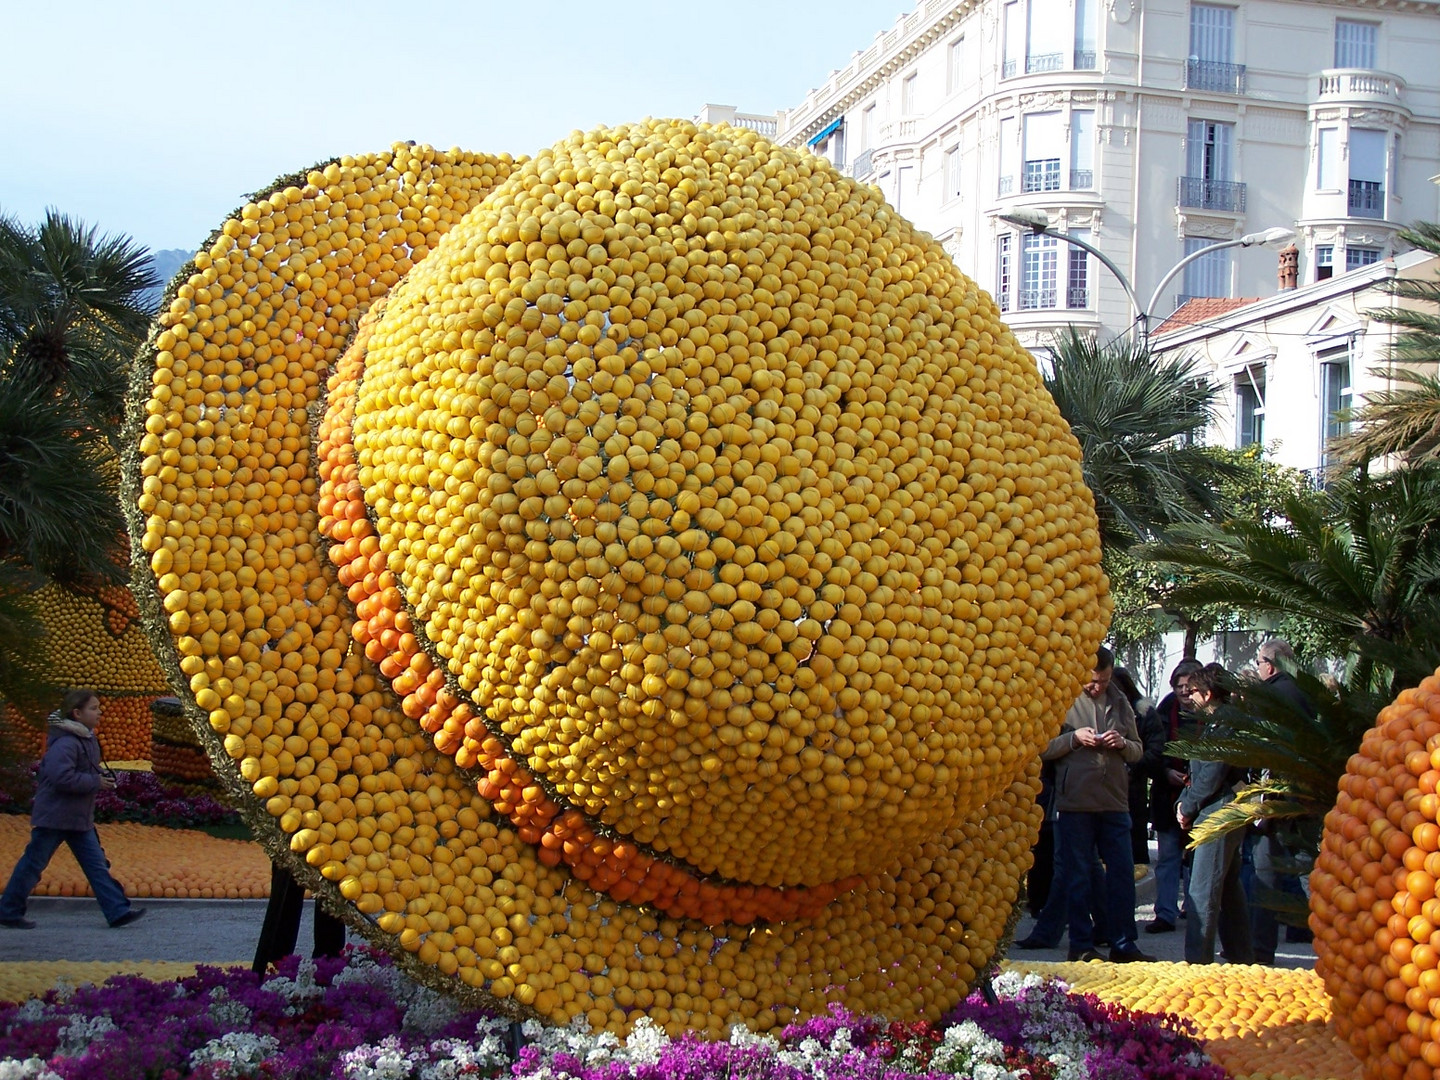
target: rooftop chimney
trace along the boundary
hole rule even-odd
[[[1278,259],[1278,290],[1282,292],[1295,290],[1298,285],[1298,249],[1293,243],[1280,251]]]

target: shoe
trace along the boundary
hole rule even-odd
[[[1133,944],[1124,948],[1111,948],[1109,959],[1111,963],[1155,962],[1156,958],[1146,954]]]
[[[1104,961],[1103,955],[1094,948],[1080,950],[1072,950],[1068,953],[1067,960],[1070,962],[1079,962]]]
[[[1145,879],[1149,872],[1149,867],[1143,864],[1135,864],[1133,873],[1134,880],[1137,884]]]
[[[12,929],[22,929],[27,930],[36,928],[37,924],[35,921],[22,917],[11,919],[0,919],[0,927]]]
[[[111,928],[119,928],[134,923],[143,917],[146,913],[147,909],[142,907],[132,907],[130,910],[109,924]]]
[[[1014,942],[1014,947],[1023,950],[1046,950],[1053,949],[1058,947],[1058,943],[1046,943],[1031,936]]]
[[[1176,930],[1175,924],[1167,920],[1157,918],[1145,925],[1144,932],[1150,934],[1172,933]]]

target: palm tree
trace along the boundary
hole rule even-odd
[[[1351,434],[1337,441],[1336,450],[1349,464],[1358,466],[1385,455],[1397,455],[1410,462],[1440,459],[1440,377],[1424,369],[1440,364],[1440,275],[1428,280],[1400,280],[1395,283],[1395,298],[1414,301],[1426,307],[1392,307],[1371,312],[1373,317],[1402,329],[1391,350],[1390,361],[1401,366],[1392,371],[1383,367],[1373,373],[1394,378],[1397,386],[1368,396],[1365,404],[1352,415],[1357,427]],[[1419,223],[1398,235],[1417,248],[1440,257],[1440,223]]]
[[[0,215],[0,559],[68,584],[94,579],[123,580],[123,522],[118,511],[118,443],[129,360],[142,340],[152,315],[146,294],[157,284],[145,249],[124,236],[100,235],[97,230],[52,211],[34,229]]]
[[[125,236],[100,235],[96,229],[50,210],[35,229],[0,215],[0,369],[5,393],[31,390],[52,393],[58,404],[90,422],[93,433],[118,440],[129,362],[154,317],[149,296],[157,283],[148,251]]]
[[[1221,512],[1220,481],[1235,468],[1207,452],[1200,442],[1215,413],[1218,391],[1193,360],[1182,357],[1156,357],[1145,347],[1120,338],[1103,346],[1071,326],[1058,337],[1052,352],[1050,372],[1041,372],[1046,386],[1081,445],[1085,480],[1096,499],[1103,548],[1119,552],[1140,541],[1153,540],[1175,523],[1200,520]]]
[[[1394,693],[1434,671],[1440,659],[1440,462],[1371,478],[1363,469],[1332,484],[1319,498],[1287,497],[1282,517],[1271,520],[1236,518],[1221,523],[1176,526],[1166,543],[1145,547],[1143,556],[1174,566],[1189,579],[1176,590],[1175,600],[1183,604],[1224,603],[1265,616],[1285,616],[1305,622],[1323,654],[1348,658],[1350,686]]]

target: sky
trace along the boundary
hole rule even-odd
[[[708,102],[766,114],[791,107],[915,5],[915,0],[736,0],[707,4],[642,0],[597,5],[570,0],[354,2],[110,0],[10,0],[0,13],[0,214],[35,223],[49,206],[155,249],[194,249],[245,197],[281,175],[346,154],[379,150],[403,139],[485,152],[532,153],[573,131],[656,116],[692,117]]]

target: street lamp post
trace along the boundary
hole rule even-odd
[[[1238,238],[1213,244],[1185,256],[1166,273],[1150,298],[1148,305],[1142,308],[1133,287],[1124,272],[1106,255],[1088,242],[1065,232],[1051,228],[1048,216],[1043,210],[1021,207],[1000,215],[1000,219],[1039,234],[1054,236],[1093,255],[1113,273],[1125,291],[1131,305],[1135,338],[1142,344],[1148,343],[1150,319],[1165,287],[1188,265],[1208,253],[1225,248],[1280,244],[1295,240],[1295,230],[1276,226],[1257,233],[1248,233]]]

